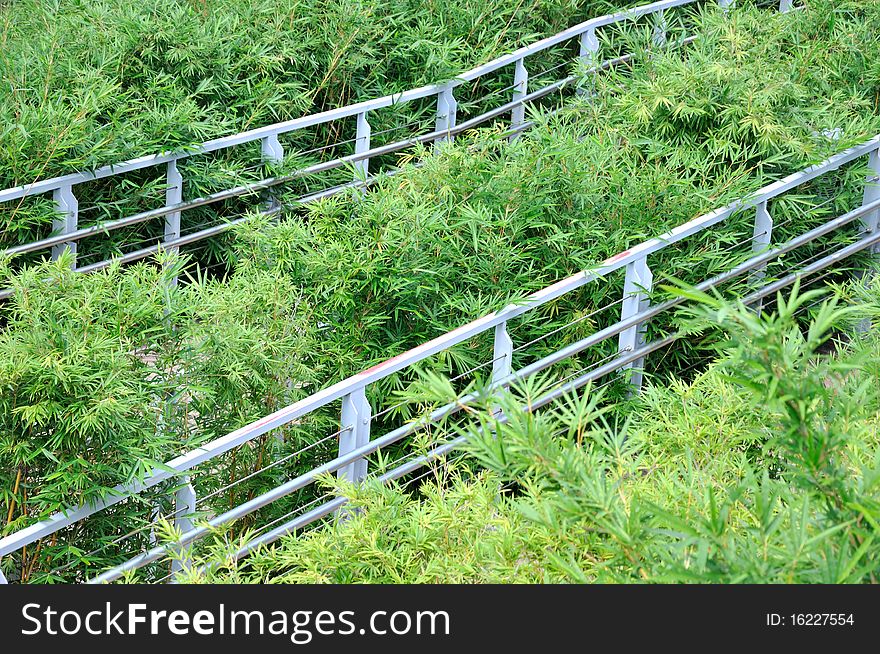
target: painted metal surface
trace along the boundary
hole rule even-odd
[[[623,292],[624,296],[621,312],[621,322],[647,310],[650,304],[650,297],[653,287],[653,276],[647,264],[647,258],[643,257],[627,264]],[[643,322],[630,327],[620,333],[618,349],[619,353],[634,351],[644,346],[647,323]],[[638,360],[623,367],[630,371],[629,381],[635,392],[641,388],[643,380],[643,360]]]
[[[880,134],[865,143],[842,152],[810,168],[788,176],[739,201],[713,211],[630,248],[593,267],[552,284],[522,301],[480,318],[385,361],[167,462],[142,480],[118,486],[114,494],[94,504],[75,507],[0,539],[0,556],[4,556],[167,480],[177,479],[175,523],[181,533],[179,542],[158,546],[92,579],[97,582],[109,581],[182,548],[210,533],[211,528],[232,522],[313,483],[319,475],[332,472],[351,481],[361,481],[368,475],[366,457],[457,411],[476,396],[463,396],[416,422],[371,439],[372,410],[366,396],[367,386],[492,329],[494,336],[491,387],[502,388],[571,357],[607,339],[618,337],[618,356],[559,388],[571,390],[618,370],[633,368],[632,385],[639,387],[644,357],[673,341],[668,337],[646,345],[644,326],[649,319],[677,305],[671,301],[651,306],[649,300],[653,280],[648,257],[745,211],[755,209],[752,259],[697,286],[710,288],[733,275],[762,270],[771,259],[855,221],[861,221],[866,235],[859,241],[811,265],[816,268],[880,243],[877,224],[880,213]],[[338,457],[199,525],[190,520],[198,499],[186,473],[237,447],[290,423],[337,400],[342,400]],[[508,322],[590,283],[600,282],[619,269],[626,272],[621,320],[516,371],[512,367],[514,344],[508,331]],[[571,77],[529,93],[525,57],[581,35],[581,57],[592,57],[598,50],[597,27],[689,4],[695,0],[669,0],[586,22],[478,68],[449,83],[398,94],[396,102],[436,95],[438,104],[436,131],[418,138],[420,143],[450,138],[485,117],[456,123],[454,88],[509,63],[516,66],[514,100],[488,113],[493,117],[510,112],[512,122],[523,124],[523,104],[576,79]],[[772,224],[767,202],[867,154],[873,172],[867,183],[863,206],[769,251]],[[106,230],[106,226],[77,230],[77,204],[71,188],[77,183],[158,164],[167,165],[166,207],[116,221],[116,228],[160,217],[166,218],[165,248],[174,248],[217,232],[203,229],[204,235],[179,235],[180,211],[219,200],[203,198],[183,203],[182,186],[176,163],[188,153],[133,160],[109,170],[99,169],[82,178],[71,176],[0,192],[0,200],[52,191],[63,217],[62,234],[42,242],[42,247],[75,249],[77,239]],[[323,121],[357,117],[356,153],[337,162],[363,164],[359,171],[367,174],[369,157],[392,151],[402,142],[370,149],[369,111],[384,105],[384,98],[209,142],[201,147],[208,152],[259,138],[265,159],[278,163],[285,156],[277,135]],[[246,547],[267,542],[336,511],[345,504],[345,498],[336,498],[270,531]],[[404,463],[381,477],[396,479],[449,452],[456,444],[451,442]],[[211,198],[227,198],[271,189],[296,175],[220,192]],[[558,388],[540,401],[546,403],[565,392]],[[155,249],[147,248],[127,255],[131,260]],[[185,558],[173,568],[178,572],[186,566]],[[795,273],[767,287],[776,288]],[[97,269],[95,264],[78,270]]]

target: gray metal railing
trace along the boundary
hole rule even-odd
[[[173,459],[141,481],[121,485],[106,499],[60,512],[43,521],[0,539],[0,558],[167,480],[187,480],[193,469],[263,435],[290,424],[341,399],[340,430],[328,437],[338,441],[338,456],[324,464],[282,484],[196,526],[189,517],[199,500],[188,481],[176,492],[176,523],[182,534],[178,542],[158,546],[96,576],[93,581],[109,581],[157,560],[210,534],[213,528],[227,525],[314,483],[320,475],[334,472],[357,483],[367,477],[367,457],[460,410],[477,397],[468,394],[416,421],[377,437],[370,431],[375,419],[366,395],[369,386],[483,333],[493,333],[492,387],[504,388],[608,340],[618,338],[616,354],[576,378],[566,382],[532,406],[537,407],[569,391],[620,370],[633,368],[628,381],[637,389],[641,383],[641,370],[645,356],[677,340],[675,334],[651,343],[644,343],[645,326],[650,319],[680,303],[677,299],[651,306],[649,295],[653,281],[649,257],[744,212],[754,211],[754,235],[750,240],[755,256],[726,272],[701,282],[697,288],[707,289],[745,273],[753,275],[763,270],[769,261],[857,221],[862,234],[856,242],[842,247],[748,296],[748,303],[757,302],[800,276],[820,270],[865,249],[878,250],[880,210],[880,134],[865,143],[842,152],[817,165],[784,178],[739,201],[710,212],[611,257],[595,267],[562,280],[531,295],[521,302],[487,315],[322,390],[254,422]],[[508,326],[511,321],[590,283],[597,283],[620,269],[625,275],[620,320],[515,371],[512,367],[513,342]],[[867,180],[861,206],[770,250],[773,224],[766,208],[769,201],[867,155],[871,173]],[[239,555],[332,513],[345,504],[345,498],[333,498],[264,533],[240,550]],[[426,454],[416,456],[382,475],[383,480],[401,477],[455,448],[461,441],[440,444]]]
[[[771,259],[858,220],[865,235],[858,242],[842,248],[805,268],[800,274],[818,270],[866,248],[878,250],[880,210],[880,135],[817,165],[773,183],[749,197],[706,214],[607,259],[595,268],[574,275],[529,296],[526,300],[483,317],[351,377],[167,462],[140,481],[119,485],[106,499],[73,507],[0,539],[0,558],[165,482],[176,481],[174,521],[181,534],[179,542],[158,546],[92,578],[95,582],[109,581],[164,557],[210,534],[213,528],[227,525],[314,483],[320,475],[332,472],[352,481],[361,482],[367,475],[367,457],[456,412],[476,397],[464,396],[421,419],[374,438],[370,431],[375,419],[365,391],[371,385],[483,333],[493,333],[492,387],[504,388],[616,336],[617,355],[542,397],[534,409],[567,392],[620,370],[631,369],[628,380],[636,389],[641,385],[644,357],[676,340],[674,335],[652,343],[644,343],[647,320],[675,306],[675,301],[651,306],[652,273],[648,257],[745,211],[755,210],[752,244],[756,256],[727,273],[727,277],[747,272],[757,277]],[[292,423],[336,401],[341,401],[340,430],[321,440],[338,440],[338,457],[199,525],[191,517],[200,501],[188,477],[195,468],[261,436]],[[514,129],[524,128],[523,104],[574,80],[572,76],[529,94],[525,57],[571,38],[581,38],[581,56],[588,57],[598,49],[596,28],[690,3],[695,0],[669,0],[591,20],[471,71],[441,87],[429,87],[296,120],[203,144],[202,153],[249,141],[262,140],[266,157],[282,157],[277,135],[305,126],[356,115],[358,122],[358,146],[346,162],[363,163],[362,173],[366,171],[370,157],[395,150],[396,144],[369,149],[368,111],[395,102],[437,95],[447,118],[454,115],[454,87],[506,65],[516,65],[514,100],[466,123],[438,122],[436,132],[418,137],[423,143],[451,136],[477,122],[510,112]],[[510,321],[621,269],[625,275],[620,320],[521,369],[513,371],[512,360],[515,347],[508,328]],[[867,155],[872,172],[861,207],[768,252],[774,225],[766,206],[770,200]],[[67,176],[1,192],[0,200],[52,192],[68,223],[76,226],[76,199],[70,190],[77,183],[164,163],[179,190],[177,162],[192,153],[147,157],[82,175]],[[170,189],[163,208],[116,222],[117,227],[164,216],[166,248],[192,242],[196,235],[180,236],[180,211],[241,193],[269,189],[284,182],[278,178],[185,203]],[[338,510],[346,503],[345,498],[332,498],[275,526],[240,549],[238,556]],[[400,478],[460,445],[457,439],[410,458],[381,476],[383,480]],[[40,247],[74,247],[79,238],[108,229],[106,225],[72,230],[40,242]],[[754,302],[794,279],[794,273],[755,293]],[[723,275],[706,281],[700,286],[711,287],[727,278]],[[171,572],[178,572],[183,565],[178,561]],[[18,248],[20,252],[29,251],[32,244]],[[98,264],[78,270],[97,269]]]
[[[217,236],[249,218],[244,216],[182,234],[181,216],[186,211],[264,192],[305,177],[349,166],[355,167],[355,181],[330,187],[299,199],[296,203],[306,203],[355,187],[368,185],[375,179],[369,175],[370,159],[404,150],[416,144],[439,143],[508,113],[512,136],[529,127],[525,117],[525,106],[575,83],[577,76],[571,75],[529,92],[528,58],[579,38],[579,61],[587,74],[629,61],[632,56],[626,55],[605,61],[598,61],[600,46],[598,32],[601,28],[645,17],[655,17],[654,43],[666,44],[665,13],[676,8],[712,0],[664,0],[616,13],[591,19],[463,73],[451,81],[422,87],[302,117],[206,142],[184,150],[141,157],[84,172],[74,173],[0,191],[0,203],[51,194],[57,210],[52,236],[1,250],[0,256],[16,256],[48,249],[55,260],[66,250],[71,251],[73,268],[83,272],[99,270],[118,260],[127,263],[147,258],[161,249],[172,250]],[[190,157],[229,149],[243,144],[260,142],[263,161],[279,164],[285,160],[285,151],[278,137],[304,129],[352,119],[357,122],[353,154],[312,165],[281,176],[267,178],[189,200],[183,198],[183,179],[179,164]],[[165,167],[165,196],[163,206],[121,218],[81,227],[76,189],[77,185],[161,166]],[[436,98],[435,130],[378,146],[373,145],[369,119],[371,112],[428,98]],[[77,266],[77,244],[84,239],[160,219],[164,219],[164,234],[151,245],[83,266]],[[456,88],[507,67],[513,67],[514,83],[509,89],[511,100],[464,122],[457,122]],[[281,209],[271,198],[263,213],[273,215]],[[0,299],[7,298],[13,293],[8,289],[0,289]],[[717,0],[722,7],[732,6],[732,0]],[[779,8],[786,11],[792,3],[782,0]]]

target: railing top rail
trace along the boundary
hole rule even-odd
[[[204,154],[329,122],[354,116],[358,114],[437,95],[451,86],[457,86],[476,79],[523,58],[545,50],[593,29],[698,2],[700,0],[663,0],[657,2],[590,19],[572,27],[467,71],[450,80],[376,98],[207,141],[201,144],[179,150],[144,156],[117,163],[102,166],[91,171],[72,173],[15,187],[0,190],[0,203],[48,192],[61,188],[143,169],[200,154]]]
[[[880,133],[869,140],[832,156],[824,161],[769,184],[746,198],[707,213],[609,258],[591,269],[579,272],[529,295],[522,300],[471,322],[356,374],[167,462],[167,469],[156,469],[142,481],[118,485],[110,496],[89,505],[83,505],[60,512],[40,522],[0,539],[0,557],[121,501],[127,496],[143,491],[232,449],[401,370],[469,339],[625,266],[725,220],[733,215],[776,197],[798,186],[880,148]]]
[[[509,111],[515,107],[545,96],[575,80],[574,76],[568,76],[512,101],[464,121],[449,129],[432,132],[379,146],[300,169],[289,175],[267,178],[200,197],[130,215],[123,218],[90,225],[72,232],[64,233],[0,250],[0,256],[14,256],[80,240],[92,235],[110,231],[219,201],[256,193],[307,175],[314,172],[323,172],[350,163],[356,163],[372,157],[399,151],[417,143],[424,143],[444,135],[457,135]],[[305,204],[338,192],[342,189],[364,184],[369,182],[358,180],[318,192],[298,199],[296,203]],[[590,69],[594,71],[603,70],[631,59],[631,55],[625,55],[598,64]],[[108,265],[111,259],[76,270],[83,271]],[[8,292],[0,290],[0,299],[8,297]],[[143,250],[147,252],[155,252],[154,246]],[[691,37],[684,42],[690,42],[697,37]],[[125,255],[113,259],[127,259]],[[524,129],[524,125],[516,129]],[[389,171],[389,175],[396,173]]]

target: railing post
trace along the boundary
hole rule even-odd
[[[283,162],[284,150],[278,138],[277,134],[271,134],[271,135],[264,137],[261,142],[261,154],[264,161],[277,164]]]
[[[343,456],[356,449],[369,443],[370,437],[371,415],[371,407],[366,398],[365,389],[363,387],[345,396],[342,400],[341,423],[339,439],[339,456]],[[367,460],[362,458],[338,470],[336,477],[360,484],[366,477],[367,471]]]
[[[2,569],[0,569],[0,585],[7,585],[8,581],[5,576],[2,572]]]
[[[866,183],[863,196],[863,207],[880,199],[880,149],[870,152],[868,165],[870,171]],[[861,217],[862,228],[864,233],[872,233],[877,231],[880,220],[880,210],[875,210]],[[877,254],[878,250],[878,246],[874,245],[871,251]]]
[[[491,383],[494,384],[507,377],[512,373],[512,365],[513,343],[507,331],[507,321],[497,324],[494,331],[494,338]],[[491,409],[494,416],[501,416],[501,408],[496,406]]]
[[[646,256],[627,264],[626,269],[621,316],[621,320],[626,320],[649,307],[653,280],[652,274],[647,264]],[[619,353],[630,352],[644,344],[644,339],[647,326],[646,321],[625,329],[619,336]],[[644,359],[642,358],[624,366],[623,370],[631,369],[629,381],[636,393],[642,388]]]
[[[793,0],[780,0],[779,5],[779,10],[781,13],[785,13],[791,10],[793,5]]]
[[[454,97],[452,84],[448,84],[437,96],[437,110],[435,127],[435,131],[440,132],[447,132],[456,126],[457,102]],[[435,148],[439,148],[440,143],[447,140],[453,140],[453,136],[449,134],[437,136],[435,143]]]
[[[166,206],[171,206],[183,202],[183,180],[178,168],[178,160],[173,160],[167,163],[166,182]],[[177,211],[165,216],[164,239],[166,243],[180,238],[181,232],[181,212]],[[171,246],[166,249],[176,252],[178,250],[177,246]]]
[[[724,13],[728,13],[729,9],[735,7],[735,0],[718,0],[718,3]]]
[[[166,207],[181,203],[183,199],[183,180],[178,168],[178,159],[168,162],[166,170]],[[166,215],[164,229],[164,243],[170,243],[181,237],[181,212],[177,211]],[[165,248],[170,252],[178,253],[179,247],[174,244]],[[171,282],[172,286],[178,284],[176,276]]]
[[[524,58],[519,58],[515,63],[514,83],[512,97],[513,102],[520,102],[511,111],[511,130],[515,130],[522,126],[525,121],[525,105],[520,100],[527,95],[528,79],[528,72],[525,66]],[[511,140],[515,140],[519,135],[515,133],[511,135]]]
[[[261,155],[264,162],[277,165],[282,163],[284,158],[284,149],[279,140],[277,134],[272,134],[263,138],[261,142]],[[281,205],[273,193],[270,190],[266,195],[267,199],[266,204],[266,209],[270,211],[278,209]]]
[[[496,325],[494,333],[493,360],[491,381],[494,383],[508,376],[512,373],[512,365],[513,343],[506,329],[507,325],[506,321]]]
[[[756,209],[752,242],[752,253],[758,254],[764,251],[769,245],[772,238],[773,220],[768,210],[768,205],[766,200],[757,205]],[[763,264],[752,272],[750,276],[750,282],[757,283],[764,279],[765,275],[766,264]],[[762,300],[758,300],[752,307],[756,313],[760,314],[763,304]]]
[[[355,154],[359,154],[368,151],[370,147],[371,127],[367,119],[367,112],[362,112],[357,115],[357,128],[355,144]],[[355,162],[354,166],[356,170],[355,181],[361,179],[366,180],[369,170],[369,157],[368,158]]]
[[[870,152],[868,164],[869,173],[866,179],[862,207],[880,199],[880,148]],[[876,232],[880,226],[880,210],[875,210],[860,217],[863,234],[870,234]],[[872,328],[872,319],[867,317],[859,322],[856,328],[857,332],[866,333]],[[862,272],[860,276],[866,284],[876,284],[876,276],[873,270],[869,269]],[[880,250],[880,245],[875,245],[870,248],[871,253],[876,255]]]
[[[189,477],[187,476],[182,479],[184,485],[175,492],[175,519],[174,524],[177,531],[182,534],[192,530],[194,526],[192,516],[196,510],[197,498],[196,493]],[[172,572],[177,573],[189,568],[190,559],[187,546],[180,551],[180,556],[172,560]]]
[[[59,216],[53,222],[53,231],[66,234],[76,231],[78,227],[78,201],[72,190],[72,186],[68,185],[54,190],[53,197]],[[76,262],[77,246],[76,241],[53,246],[51,254],[51,260],[57,260],[65,250],[70,250],[72,257],[71,267],[76,269]]]
[[[579,59],[583,66],[588,69],[596,66],[598,62],[599,41],[594,27],[590,27],[588,30],[581,34],[580,45]],[[593,79],[588,88],[581,85],[579,85],[576,91],[578,95],[592,95],[595,91],[595,79]],[[599,72],[595,71],[591,74],[594,78]]]

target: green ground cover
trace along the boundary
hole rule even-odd
[[[474,66],[609,9],[613,4],[602,0],[524,0],[520,2],[457,0],[53,0],[15,0],[0,9],[0,189],[196,144],[203,141],[447,79]],[[78,186],[82,226],[155,207],[164,196],[163,169]],[[208,157],[198,157],[181,165],[186,199],[263,177],[258,143]],[[0,205],[0,248],[48,235],[52,218],[51,197]],[[307,130],[285,141],[288,156],[352,137],[337,123],[328,130]],[[430,118],[430,108],[417,103],[398,112],[371,116],[375,133]],[[149,226],[120,232],[93,252],[95,259],[154,235]],[[184,228],[224,215],[224,207],[185,213]]]

